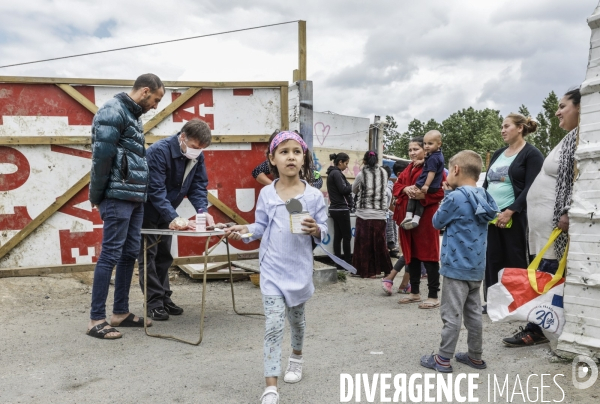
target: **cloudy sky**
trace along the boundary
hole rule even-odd
[[[302,2],[286,2],[279,0],[183,0],[167,2],[155,0],[51,1],[31,0],[18,2],[2,0],[0,4],[0,65],[153,42],[300,19],[306,20],[308,29],[308,78],[314,82],[314,110],[357,116],[394,115],[402,131],[413,118],[443,120],[451,113],[468,106],[497,108],[505,115],[525,103],[533,114],[539,112],[543,98],[552,90],[561,93],[583,81],[587,63],[590,35],[586,20],[598,4],[598,0],[369,0],[306,0]],[[292,80],[292,71],[297,65],[297,23],[282,26],[99,55],[0,69],[0,75],[81,77],[132,79],[144,72],[152,72],[167,80],[228,81],[265,80]]]

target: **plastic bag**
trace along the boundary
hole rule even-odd
[[[537,269],[544,253],[552,244],[561,231],[555,228],[546,246],[537,255],[527,269],[517,268],[505,268],[499,272],[499,282],[488,289],[487,296],[488,303],[487,310],[489,316],[492,321],[520,321],[529,322],[539,325],[545,334],[561,335],[565,320],[563,307],[564,273],[568,247],[560,261],[558,269],[555,275],[543,272],[538,272]]]

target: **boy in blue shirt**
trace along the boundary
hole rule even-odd
[[[482,166],[482,158],[476,153],[469,150],[460,152],[450,159],[448,180],[442,186],[445,192],[445,197],[437,212],[433,216],[433,226],[438,229],[446,227],[443,238],[441,252],[441,268],[440,273],[443,277],[440,313],[444,325],[441,333],[442,339],[438,354],[425,355],[421,359],[422,366],[442,372],[452,372],[450,358],[454,355],[461,327],[461,316],[468,333],[468,352],[456,353],[455,357],[458,361],[476,369],[486,369],[486,363],[481,359],[482,349],[482,317],[480,295],[480,290],[486,266],[486,249],[488,222],[494,218],[498,211],[497,205],[489,193],[476,185]]]
[[[441,151],[442,139],[441,133],[435,129],[426,133],[423,139],[423,145],[426,155],[422,171],[414,185],[410,187],[415,191],[419,190],[425,193],[436,193],[442,185],[442,181],[445,161]],[[424,210],[424,206],[418,201],[414,199],[410,199],[407,206],[406,216],[401,225],[406,231],[417,227]]]

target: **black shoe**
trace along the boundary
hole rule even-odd
[[[521,326],[519,331],[511,337],[503,339],[503,343],[507,346],[512,347],[518,347],[534,345],[550,342],[543,334],[539,334]]]
[[[172,302],[168,303],[164,303],[164,310],[170,315],[180,315],[182,314],[184,310],[183,309]]]
[[[160,307],[155,307],[157,308],[149,309],[148,311],[148,315],[152,320],[159,321],[165,321],[169,319],[169,315],[165,310],[164,308]]]

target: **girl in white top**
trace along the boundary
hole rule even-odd
[[[313,270],[312,239],[319,244],[327,235],[327,216],[325,203],[321,192],[308,184],[305,179],[306,173],[311,174],[311,154],[302,138],[294,132],[281,132],[273,138],[269,146],[268,158],[275,181],[261,190],[255,213],[255,223],[246,226],[240,225],[234,226],[226,230],[231,239],[243,239],[246,243],[261,238],[259,254],[260,282],[266,321],[266,328],[264,342],[264,373],[267,386],[261,398],[263,404],[278,403],[277,379],[281,371],[281,349],[286,312],[290,323],[292,352],[284,378],[284,382],[293,383],[299,382],[302,377],[302,349],[305,325],[304,314],[304,305],[314,292],[312,277]],[[291,232],[290,214],[286,208],[286,202],[293,198],[297,199],[301,204],[304,212],[308,212],[309,216],[302,221],[302,229],[306,234],[295,234]]]

